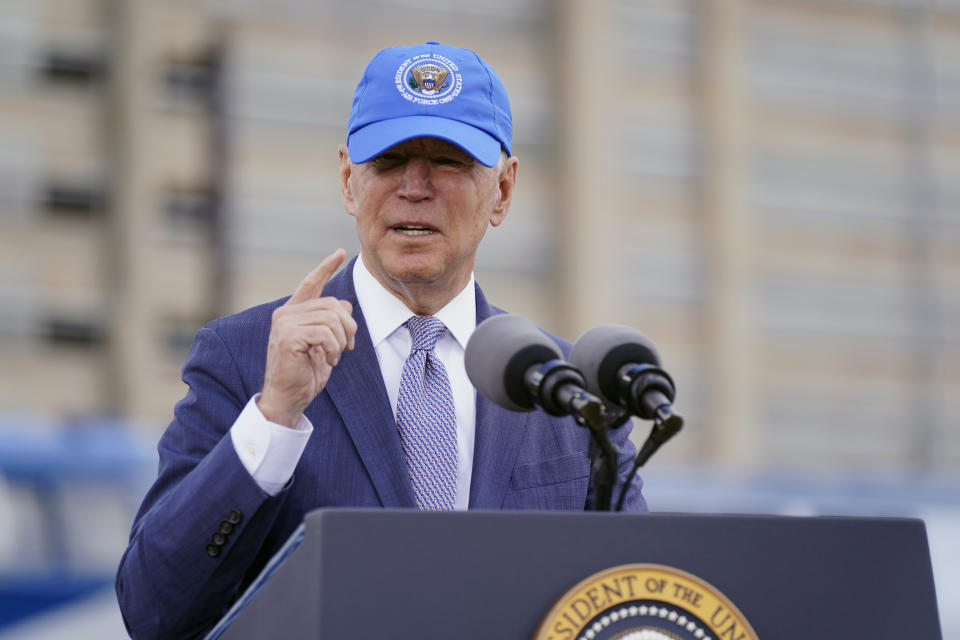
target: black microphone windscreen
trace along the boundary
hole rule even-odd
[[[517,315],[505,314],[491,317],[479,324],[468,341],[465,352],[465,366],[470,381],[482,395],[496,404],[515,411],[528,411],[534,408],[533,399],[524,383],[524,375],[531,366],[562,357],[562,352],[554,342],[527,319]]]
[[[660,359],[654,343],[643,333],[630,327],[622,325],[609,324],[595,327],[584,333],[574,345],[569,357],[569,362],[583,373],[586,379],[588,390],[612,404],[620,404],[617,375],[620,368],[626,364],[634,363],[660,366]]]

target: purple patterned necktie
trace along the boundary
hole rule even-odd
[[[418,506],[425,510],[448,510],[454,508],[457,480],[458,457],[455,414],[451,388],[445,368],[433,350],[439,338],[447,328],[434,316],[413,316],[405,323],[411,334],[413,345],[402,372],[397,407],[397,423]]]

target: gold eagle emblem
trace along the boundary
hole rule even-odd
[[[435,64],[424,64],[411,69],[412,80],[411,87],[425,92],[442,91],[447,85],[446,81],[449,71]]]

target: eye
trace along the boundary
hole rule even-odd
[[[384,153],[377,156],[371,161],[377,169],[386,169],[398,166],[405,162],[404,156],[396,153]]]
[[[434,161],[437,165],[450,167],[453,168],[467,168],[473,165],[472,157],[471,159],[449,156],[436,157]]]

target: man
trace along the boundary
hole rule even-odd
[[[189,388],[159,444],[160,474],[140,509],[117,577],[117,591],[127,627],[135,637],[192,637],[211,627],[310,510],[330,506],[376,506],[433,509],[583,509],[589,498],[588,432],[570,419],[554,419],[541,412],[519,414],[497,407],[474,393],[463,368],[464,346],[477,323],[496,313],[472,280],[477,248],[488,226],[499,226],[507,215],[516,184],[518,161],[511,153],[512,123],[506,91],[494,71],[472,51],[432,43],[382,50],[369,64],[357,88],[348,125],[347,144],[339,147],[341,194],[347,212],[355,217],[361,255],[335,276],[346,255],[338,249],[304,279],[290,297],[214,321],[198,332],[182,375]],[[622,482],[635,453],[624,430],[617,432]],[[637,481],[625,504],[628,510],[646,510]]]

